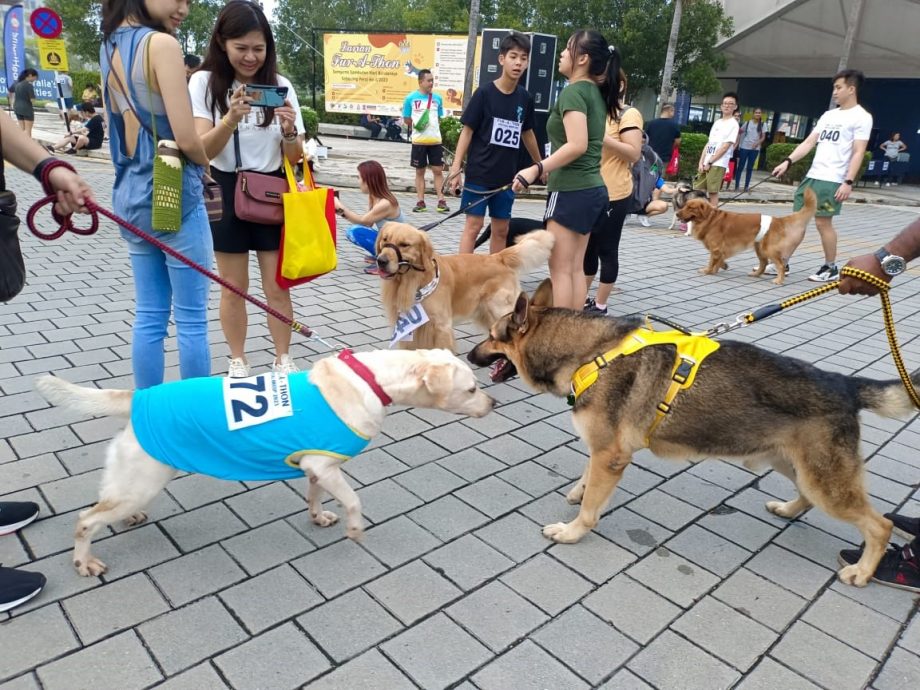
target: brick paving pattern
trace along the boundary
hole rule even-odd
[[[716,460],[698,464],[666,462],[641,451],[596,530],[577,545],[554,545],[539,534],[542,523],[571,519],[576,510],[563,499],[586,459],[564,400],[535,394],[518,380],[490,386],[484,370],[477,374],[500,405],[481,421],[415,409],[394,410],[370,450],[344,467],[361,497],[368,529],[361,545],[347,541],[341,524],[322,530],[307,519],[303,480],[272,484],[224,482],[194,475],[175,479],[151,507],[149,523],[131,530],[116,526],[97,536],[96,550],[111,569],[103,577],[81,578],[72,569],[70,552],[75,514],[95,500],[106,443],[121,422],[87,418],[47,405],[33,389],[33,376],[46,371],[98,387],[129,387],[133,294],[127,255],[115,229],[107,221],[97,236],[42,243],[23,233],[30,283],[14,302],[0,306],[0,500],[35,500],[42,506],[41,519],[15,535],[0,538],[0,563],[40,570],[49,578],[43,594],[0,619],[0,688],[295,688],[726,688],[920,688],[920,619],[914,594],[873,584],[858,590],[835,581],[836,551],[861,541],[856,530],[813,510],[791,523],[765,512],[763,501],[791,496],[787,480]],[[804,278],[822,262],[814,228],[792,262],[792,274],[784,287],[745,276],[753,254],[736,257],[728,274],[699,276],[707,252],[695,241],[665,230],[669,217],[648,228],[626,225],[621,252],[621,288],[610,306],[614,314],[650,311],[693,327],[706,326],[812,287]],[[876,300],[828,296],[732,335],[843,373],[895,378]],[[363,274],[358,251],[343,241],[337,271],[293,292],[296,316],[338,344],[359,348],[384,347],[389,335],[379,306],[377,279]],[[920,515],[920,423],[863,416],[869,490],[876,508]],[[914,218],[917,209],[848,205],[840,222],[842,257],[874,249]],[[906,362],[920,366],[920,268],[898,279],[892,296]],[[273,353],[263,317],[252,312],[247,349],[257,371],[270,365]],[[106,162],[76,161],[107,204],[113,175]],[[227,367],[214,287],[210,302],[213,372]],[[8,177],[24,211],[39,194],[35,183],[14,171]],[[461,221],[451,221],[431,234],[440,252],[455,251]],[[329,352],[324,346],[295,337],[294,356],[304,364]],[[463,326],[458,346],[465,352],[481,339],[475,328]],[[175,340],[167,340],[167,378],[177,378]],[[540,202],[520,202],[518,213],[538,218]],[[545,269],[525,277],[531,291],[546,274]],[[357,191],[342,192],[355,208],[364,203]],[[252,291],[262,292],[254,269]]]

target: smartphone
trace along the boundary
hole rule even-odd
[[[288,87],[282,86],[247,84],[245,88],[247,96],[252,99],[251,104],[254,107],[279,107],[283,106],[288,92]]]

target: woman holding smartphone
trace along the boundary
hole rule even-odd
[[[275,279],[282,227],[240,220],[233,209],[237,165],[235,140],[239,143],[240,169],[284,177],[282,154],[294,165],[302,157],[302,135],[304,128],[296,95],[290,81],[278,73],[275,45],[270,26],[261,8],[248,0],[230,0],[220,12],[202,65],[190,78],[189,86],[196,129],[211,160],[211,174],[222,187],[224,204],[222,220],[211,225],[219,274],[241,290],[249,290],[249,252],[255,251],[260,271],[263,290],[270,306],[292,318],[293,312],[289,291],[278,286]],[[245,301],[233,292],[222,288],[220,304],[220,321],[230,349],[228,376],[236,378],[249,376],[251,371],[245,352],[247,314]],[[268,315],[268,327],[275,350],[273,372],[286,373],[298,370],[289,353],[291,329],[279,320]],[[275,107],[260,106],[275,94],[247,85],[287,87],[287,96],[282,105]]]

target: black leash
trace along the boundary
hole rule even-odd
[[[773,178],[772,173],[750,187],[745,191],[739,193],[733,197],[720,202],[716,208],[719,208],[728,203],[730,203],[738,199],[745,194],[749,192],[765,182]]]
[[[449,220],[459,215],[467,212],[471,207],[481,203],[484,203],[493,197],[510,189],[512,186],[510,183],[493,190],[488,194],[447,215],[439,220],[420,227],[419,230],[425,231],[429,231],[435,228]]]

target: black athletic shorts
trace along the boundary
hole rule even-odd
[[[433,145],[424,145],[415,144],[411,145],[410,164],[412,168],[443,167],[443,152],[441,144]]]
[[[234,213],[234,196],[236,181],[236,173],[222,171],[212,167],[211,175],[221,188],[223,197],[223,217],[219,222],[211,223],[214,251],[228,253],[247,253],[251,251],[279,251],[281,235],[281,225],[268,225],[240,220]],[[265,173],[285,177],[281,171],[277,173]]]

